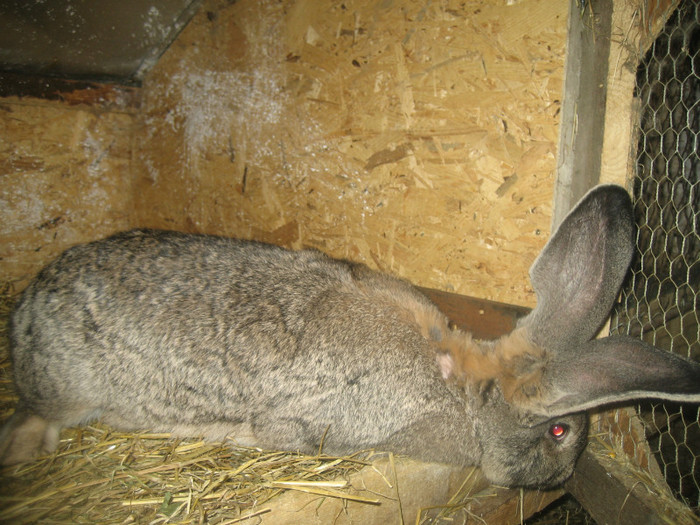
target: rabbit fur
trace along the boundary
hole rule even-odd
[[[19,463],[56,448],[61,428],[97,419],[124,430],[148,429],[260,447],[316,453],[345,454],[368,448],[393,451],[429,461],[480,466],[490,481],[507,486],[552,487],[569,478],[587,437],[586,409],[645,396],[700,403],[700,366],[625,336],[592,339],[610,311],[628,267],[633,249],[632,204],[624,188],[602,185],[589,192],[564,220],[533,265],[530,275],[539,303],[512,333],[494,342],[476,341],[466,332],[452,328],[445,316],[423,295],[406,282],[351,262],[332,259],[315,250],[292,251],[256,242],[155,230],[134,230],[70,249],[42,270],[22,294],[11,317],[11,348],[19,404],[0,434],[0,460],[5,464]]]

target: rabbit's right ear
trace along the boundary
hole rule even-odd
[[[613,185],[600,185],[591,190],[564,219],[530,269],[531,281],[537,296],[536,308],[520,321],[519,326],[525,327],[531,343],[555,353],[570,351],[593,337],[607,318],[628,269],[634,248],[633,239],[634,226],[632,205],[629,195],[622,187]]]
[[[512,399],[531,414],[552,417],[586,410],[595,406],[648,397],[675,401],[700,402],[700,365],[690,362],[629,337],[616,336],[592,340],[609,314],[629,266],[634,247],[633,238],[634,227],[632,205],[628,193],[620,186],[604,185],[592,189],[570,212],[553,235],[530,270],[531,280],[538,299],[536,308],[519,322],[520,330],[525,329],[526,341],[545,352],[546,358],[541,360],[536,374],[517,373],[509,391],[516,395]]]
[[[542,371],[534,397],[525,400],[524,406],[532,413],[552,418],[566,414],[588,410],[598,406],[638,399],[648,398],[691,403],[700,403],[700,365],[663,350],[658,349],[640,340],[626,336],[612,336],[604,338],[591,340],[577,347],[576,352],[561,353],[552,357]]]

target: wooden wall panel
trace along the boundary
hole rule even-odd
[[[444,2],[399,0],[376,2],[208,0],[145,81],[141,127],[136,136],[134,192],[138,224],[254,238],[294,247],[315,246],[332,255],[360,261],[407,278],[420,285],[516,304],[533,305],[534,299],[526,271],[549,235],[567,23],[567,3],[544,0]]]
[[[83,106],[72,106],[66,103],[9,97],[0,99],[0,282],[10,282],[16,290],[21,289],[40,268],[68,246],[97,238],[128,227],[132,203],[131,195],[130,144],[134,116],[128,112],[102,112]]]

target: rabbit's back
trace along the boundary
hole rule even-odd
[[[433,351],[402,300],[429,310],[434,307],[404,282],[375,273],[363,266],[331,259],[313,250],[294,252],[256,242],[138,229],[71,249],[44,270],[25,292],[13,316],[12,333],[16,381],[25,409],[48,418],[67,413],[76,421],[96,416],[123,427],[147,428],[220,438],[231,431],[252,433],[251,444],[312,450],[332,422],[326,441],[327,450],[354,450],[386,441],[432,411],[456,416],[465,410],[440,379]]]

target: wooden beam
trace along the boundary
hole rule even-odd
[[[578,460],[574,474],[565,487],[600,525],[654,525],[658,524],[697,525],[700,521],[682,504],[671,495],[667,487],[656,486],[647,474],[636,469],[629,461],[616,459],[602,446],[592,442]]]
[[[608,63],[613,5],[612,0],[596,0],[587,3],[570,0],[570,8],[566,59],[564,95],[562,103],[557,175],[554,200],[553,228],[557,226],[579,199],[592,187],[598,183],[600,174],[607,89]],[[578,4],[587,6],[582,11]]]
[[[88,81],[39,76],[10,72],[0,72],[0,97],[16,97],[23,98],[28,97],[49,100],[58,100],[70,106],[77,105],[88,105],[116,111],[136,111],[140,106],[140,88],[107,83],[100,83]]]
[[[524,307],[480,299],[442,291],[425,288],[418,288],[436,304],[441,311],[460,327],[470,332],[476,339],[494,339],[510,332],[515,328],[518,319],[527,314],[531,310]]]

